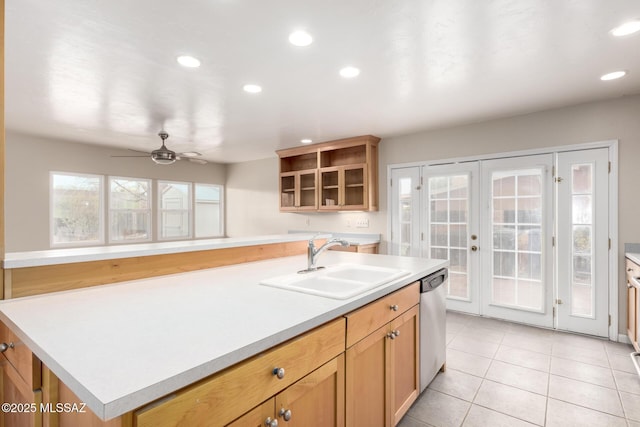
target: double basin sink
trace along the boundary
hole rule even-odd
[[[261,285],[269,286],[313,295],[336,299],[348,299],[407,275],[409,271],[384,267],[355,264],[338,264],[310,272],[296,273],[266,279],[260,282]]]

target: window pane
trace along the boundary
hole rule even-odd
[[[592,164],[577,164],[572,166],[572,191],[575,195],[575,193],[592,193]]]
[[[159,222],[160,220],[160,239],[166,239],[191,238],[191,227],[190,223],[191,217],[191,184],[185,183],[158,181],[158,188],[160,203]]]
[[[450,274],[447,292],[448,297],[469,299],[467,267],[468,195],[469,175],[455,175],[453,176],[430,177],[428,182],[430,203],[429,208],[429,240],[432,258],[450,259]]]
[[[103,242],[103,237],[101,219],[102,203],[101,205],[102,178],[98,176],[86,175],[58,174],[52,174],[52,192],[51,196],[52,202],[52,244],[74,243],[79,244],[95,244]]]
[[[115,177],[109,177],[109,202],[110,208],[109,219],[109,241],[116,242],[146,241],[152,239],[151,224],[151,184],[151,180]]]
[[[150,182],[147,180],[137,180],[121,178],[110,178],[110,209],[150,209],[149,198]]]
[[[151,239],[150,231],[151,229],[150,212],[138,211],[112,211],[110,221],[110,239],[115,242],[124,241],[147,240]]]
[[[163,238],[189,238],[189,216],[187,212],[161,212],[161,234]]]
[[[493,239],[493,256],[492,303],[520,308],[540,310],[543,306],[542,261],[542,222],[543,202],[542,171],[535,169],[496,172],[492,173],[493,193],[492,197]]]
[[[574,164],[571,166],[572,220],[573,225],[572,236],[573,243],[572,252],[573,260],[571,278],[571,314],[576,316],[593,317],[594,310],[593,279],[593,269],[592,260],[593,252],[592,231],[594,223],[593,212],[593,164]]]
[[[572,216],[574,224],[592,224],[592,195],[574,195],[572,201]]]
[[[447,200],[432,200],[431,203],[431,222],[448,222],[448,205]]]
[[[195,208],[195,237],[213,237],[223,235],[222,229],[221,206],[221,186],[208,184],[195,184],[196,201]]]

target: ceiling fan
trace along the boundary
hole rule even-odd
[[[158,135],[162,140],[162,144],[160,148],[148,153],[144,156],[120,156],[116,155],[110,157],[150,157],[156,164],[165,165],[173,164],[177,160],[182,160],[183,158],[192,162],[200,164],[207,164],[206,160],[194,158],[201,155],[200,153],[194,152],[177,153],[169,149],[165,145],[165,141],[170,136],[166,131],[160,131]],[[131,151],[137,151],[136,149]]]

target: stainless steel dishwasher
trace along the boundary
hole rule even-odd
[[[446,318],[445,287],[448,277],[448,269],[444,268],[421,279],[420,318],[420,389],[421,393],[434,378],[439,370],[444,370],[446,357]]]

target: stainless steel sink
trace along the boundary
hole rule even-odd
[[[323,269],[303,274],[295,273],[266,279],[260,282],[261,285],[270,286],[308,294],[337,299],[348,299],[409,274],[409,271],[376,266],[353,264],[340,264],[329,266]]]

